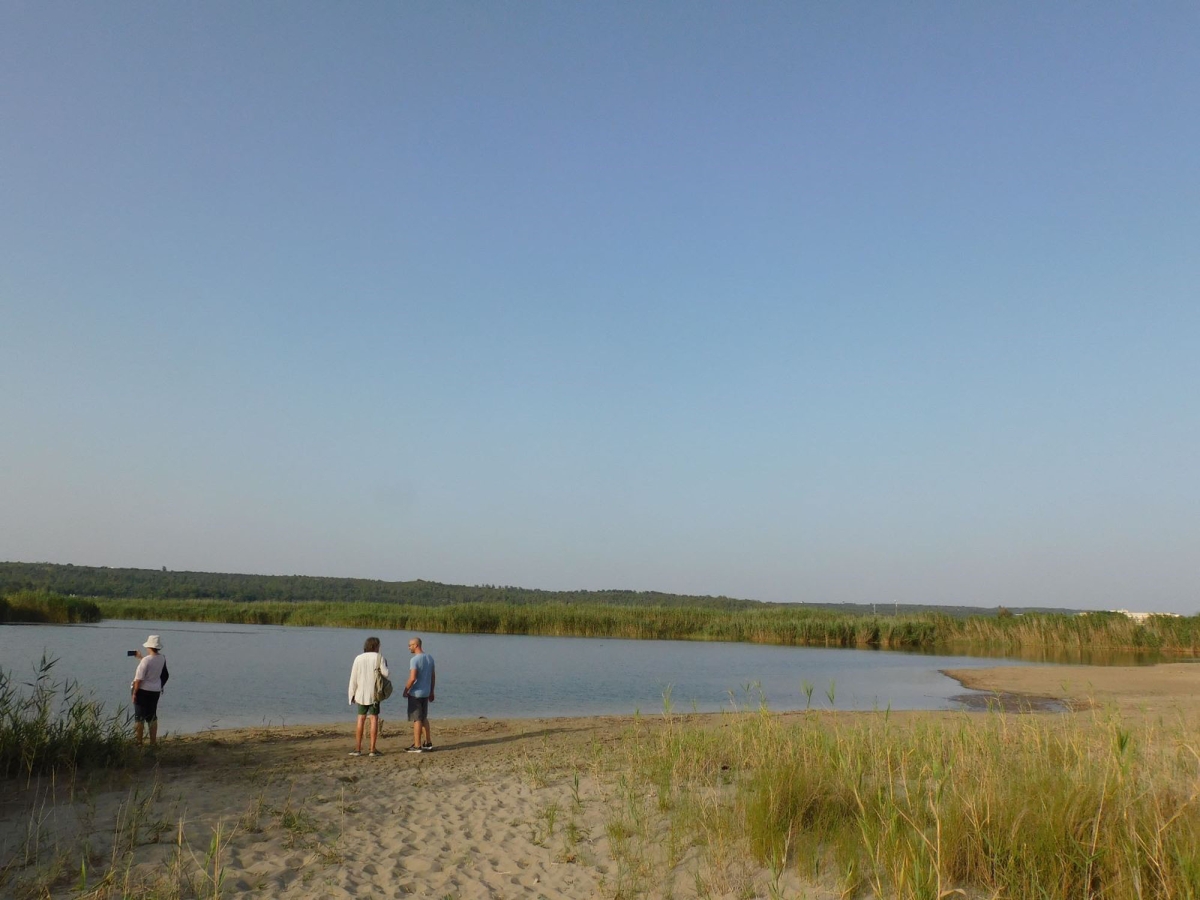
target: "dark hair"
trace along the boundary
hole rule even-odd
[[[364,644],[364,652],[378,652],[380,648],[380,639],[377,637],[368,637]]]

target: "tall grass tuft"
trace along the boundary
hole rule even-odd
[[[127,761],[132,748],[129,715],[123,708],[111,714],[105,712],[101,703],[87,697],[75,680],[56,681],[52,676],[57,660],[42,656],[33,681],[21,686],[9,672],[0,668],[0,777],[30,776],[65,769],[115,766]]]
[[[790,864],[803,879],[837,871],[847,894],[867,887],[877,896],[932,899],[963,891],[989,896],[1056,898],[1200,898],[1200,805],[1194,732],[1181,728],[1173,733],[1158,724],[1132,727],[1114,718],[1047,718],[996,713],[899,725],[885,716],[842,718],[806,714],[800,722],[785,722],[770,714],[742,713],[721,729],[675,723],[661,732],[656,743],[641,742],[628,770],[641,771],[661,797],[663,772],[670,774],[668,809],[674,831],[684,827],[715,859],[747,854],[772,872]]]

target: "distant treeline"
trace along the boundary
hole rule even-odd
[[[932,614],[889,616],[852,615],[798,606],[776,606],[741,609],[651,606],[638,608],[599,603],[557,603],[527,604],[477,603],[437,606],[360,603],[243,603],[197,600],[100,600],[104,617],[255,624],[344,627],[380,630],[747,642],[796,646],[869,647],[884,649],[971,650],[1046,654],[1046,658],[1078,661],[1097,651],[1156,651],[1168,653],[1200,652],[1200,618],[1153,617],[1140,623],[1119,614],[1099,613],[1083,615],[1040,614],[965,618]]]
[[[264,576],[0,562],[0,614],[0,621],[85,622],[108,618],[325,626],[441,632],[750,642],[799,646],[863,647],[1046,654],[1046,658],[1081,660],[1094,651],[1200,652],[1200,618],[1154,616],[1139,623],[1121,614],[989,611],[962,609],[930,611],[888,604],[879,616],[868,607],[832,609],[813,604],[770,604],[757,601],[630,591],[556,592],[493,586],[466,587],[422,581],[398,582],[294,576]]]
[[[248,603],[270,602],[379,603],[424,607],[471,604],[538,605],[548,604],[601,604],[621,606],[707,608],[725,610],[744,610],[780,607],[795,609],[795,604],[765,603],[757,600],[630,590],[552,591],[503,586],[460,586],[427,581],[387,582],[379,580],[306,576],[275,576],[80,566],[67,564],[0,562],[0,594],[29,590],[99,598],[204,599]],[[885,603],[878,606],[880,614],[915,615],[991,616],[1001,612],[1000,608]],[[856,615],[875,614],[875,605],[805,602],[807,608]],[[1041,612],[1071,613],[1063,609],[1037,609]],[[1013,613],[1027,608],[1011,607]]]
[[[555,603],[594,603],[637,606],[698,606],[725,610],[766,606],[759,601],[722,597],[680,595],[646,591],[618,590],[586,591],[546,591],[516,587],[450,585],[427,581],[389,582],[365,579],[302,576],[275,576],[97,567],[38,563],[0,562],[0,596],[25,589],[99,598],[207,599],[249,603],[270,602],[379,603],[424,607],[478,603],[517,605]]]

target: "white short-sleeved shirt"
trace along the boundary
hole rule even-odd
[[[166,659],[160,653],[148,654],[140,660],[133,680],[141,681],[140,688],[144,690],[158,692],[162,691],[161,675],[166,665]]]

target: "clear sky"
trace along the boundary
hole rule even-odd
[[[1189,3],[680,2],[576,3],[8,3],[0,4],[0,560],[570,588],[632,588],[792,601],[964,603],[1200,612],[1200,7]]]

